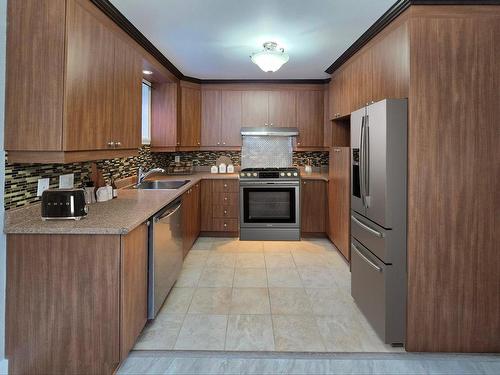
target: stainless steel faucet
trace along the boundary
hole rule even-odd
[[[164,169],[160,168],[154,168],[146,172],[144,172],[142,167],[139,167],[138,169],[137,180],[137,184],[139,184],[146,178],[151,175],[155,173],[164,173],[165,171]]]

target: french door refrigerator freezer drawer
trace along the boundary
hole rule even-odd
[[[387,230],[372,222],[363,216],[351,210],[351,234],[354,238],[365,246],[379,258],[386,263],[392,263],[391,250],[390,245],[392,242],[393,231]]]

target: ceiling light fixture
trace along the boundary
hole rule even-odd
[[[143,72],[142,70],[143,74],[147,75],[151,75],[154,73],[152,71],[148,70],[143,70]]]
[[[278,48],[277,43],[273,42],[266,42],[263,44],[264,50],[259,52],[253,53],[250,57],[253,63],[257,65],[265,72],[275,72],[280,69],[282,65],[289,61],[289,55],[285,53],[283,48]]]

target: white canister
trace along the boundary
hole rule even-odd
[[[227,173],[234,173],[234,166],[233,164],[229,164],[227,167]]]
[[[309,174],[313,173],[312,172],[312,166],[310,165],[306,165],[305,168],[305,172]]]
[[[226,165],[225,163],[221,163],[220,165],[219,163],[219,173],[226,173],[227,171]]]
[[[212,174],[216,174],[218,173],[218,169],[217,166],[213,165],[215,166],[212,166],[210,171],[211,171]]]

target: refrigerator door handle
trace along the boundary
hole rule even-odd
[[[351,219],[357,224],[369,232],[380,238],[384,238],[384,234],[379,232],[372,228],[367,225],[359,220],[354,216],[351,215]]]
[[[369,162],[370,164],[370,150],[369,127],[369,117],[370,116],[366,115],[364,131],[364,139],[365,143],[363,147],[364,153],[365,154],[363,158],[365,164],[363,167],[364,173],[365,171],[364,182],[365,183],[364,192],[365,197],[364,199],[366,208],[370,207],[370,177],[369,179],[370,170],[369,172],[370,167]]]
[[[360,143],[359,150],[359,171],[360,185],[360,189],[361,199],[363,207],[366,207],[365,203],[364,180],[364,174],[365,176],[364,167],[364,138],[365,120],[365,116],[363,115],[361,119]]]
[[[351,248],[368,264],[378,272],[382,272],[382,268],[378,266],[369,259],[353,244],[351,244]]]

